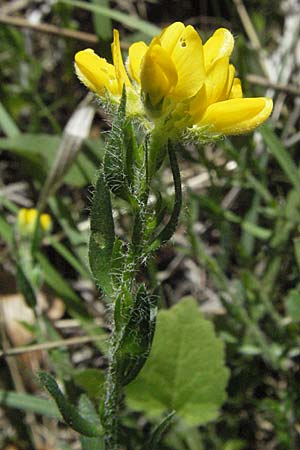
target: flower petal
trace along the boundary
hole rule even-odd
[[[231,64],[229,64],[227,82],[224,98],[220,99],[222,100],[227,100],[229,97],[232,87],[233,87],[234,77],[236,71],[235,67]]]
[[[226,92],[228,80],[229,68],[229,57],[225,56],[216,60],[209,71],[206,76],[205,83],[206,88],[207,100],[208,104],[211,104],[226,99]]]
[[[206,71],[210,69],[211,65],[218,59],[226,56],[230,57],[234,46],[234,39],[230,31],[224,28],[220,28],[214,32],[214,33],[203,46],[204,56],[205,65]]]
[[[142,62],[141,73],[141,84],[143,92],[147,95],[149,95],[152,105],[154,106],[174,88],[177,82],[177,71],[169,55],[159,44],[159,39],[153,40],[149,48],[145,54]]]
[[[205,83],[204,83],[196,95],[191,100],[189,104],[189,113],[192,117],[193,119],[193,123],[198,123],[203,115],[203,114],[206,109],[208,104],[207,100],[206,87]]]
[[[120,91],[122,91],[124,82],[126,86],[130,86],[131,84],[124,66],[123,60],[121,52],[119,37],[119,33],[118,30],[114,29],[113,32],[113,41],[111,45],[112,56],[113,58],[113,63],[115,67],[117,79],[118,79],[119,87]]]
[[[142,41],[132,44],[129,48],[129,56],[127,62],[127,67],[130,77],[134,80],[139,84],[140,84],[140,80],[141,64],[144,56],[148,48],[148,46]]]
[[[185,27],[183,23],[179,22],[175,22],[169,26],[163,29],[163,30],[159,36],[159,39],[163,48],[171,55],[177,43],[180,36],[185,29]]]
[[[205,76],[202,41],[199,35],[193,27],[189,25],[182,32],[179,36],[171,54],[171,57],[177,70],[178,76],[178,81],[175,90],[171,95],[178,99],[184,99],[189,98],[196,94],[202,86]]]
[[[242,88],[240,79],[238,78],[234,78],[229,98],[231,99],[238,98],[242,98],[243,96]]]
[[[221,102],[215,103],[209,106],[198,124],[199,126],[207,125],[211,125],[211,131],[214,132],[226,135],[236,135],[250,132],[261,124],[270,116],[274,104],[270,98],[260,97],[262,98],[237,98]]]
[[[106,89],[108,89],[111,93],[115,95],[119,93],[119,89],[114,66],[108,63],[105,59],[100,57],[91,49],[87,49],[82,51],[77,52],[75,56],[75,69],[78,77],[86,87],[100,95],[104,95]]]

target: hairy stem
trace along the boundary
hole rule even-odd
[[[112,348],[110,361],[105,386],[104,411],[103,420],[105,431],[104,438],[105,450],[118,450],[119,421],[119,409],[121,396],[122,394],[120,381],[118,379],[118,365],[115,351],[117,338],[115,330],[111,339],[112,344]]]

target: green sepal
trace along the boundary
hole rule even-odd
[[[99,425],[89,421],[82,417],[78,412],[76,407],[72,404],[68,400],[61,391],[56,382],[54,378],[49,374],[45,372],[39,372],[39,377],[42,384],[53,398],[54,399],[61,414],[66,424],[79,433],[86,436],[91,437],[96,437],[101,436],[103,432]]]
[[[144,285],[141,285],[136,295],[135,302],[131,310],[128,322],[124,329],[123,333],[116,350],[116,354],[118,361],[119,372],[118,375],[120,382],[124,386],[131,382],[139,373],[146,361],[150,351],[154,333],[157,308],[154,298],[148,294]]]
[[[143,161],[143,148],[137,144],[137,141],[132,121],[126,120],[123,130],[124,132],[124,139],[126,170],[127,179],[132,191],[135,189],[136,183],[140,181],[136,179],[137,176],[136,171],[136,167],[140,169],[142,165]]]
[[[173,419],[175,414],[176,414],[176,411],[173,411],[167,415],[155,428],[152,433],[148,442],[147,443],[141,450],[159,450],[158,446],[163,436],[170,424]]]
[[[82,394],[80,398],[79,403],[79,412],[83,417],[85,419],[93,423],[101,429],[101,423],[93,404],[86,395]],[[100,436],[96,437],[89,437],[81,435],[80,439],[82,450],[104,450],[104,444],[103,437]]]
[[[125,136],[126,128],[126,90],[124,86],[119,107],[114,117],[110,133],[106,143],[106,146],[104,158],[104,174],[105,180],[111,192],[127,201],[131,202],[131,197],[128,185],[128,177],[126,163],[126,140]]]
[[[17,270],[16,275],[18,286],[25,300],[27,305],[32,308],[36,307],[37,301],[34,289],[31,283],[27,277],[20,264],[16,263],[16,266]]]
[[[104,178],[103,173],[100,171],[96,182],[94,196],[92,201],[91,214],[91,230],[89,244],[89,261],[91,270],[94,278],[97,284],[107,296],[110,296],[112,292],[111,271],[111,262],[115,239],[114,224],[112,213],[112,209],[109,189],[106,184]]]

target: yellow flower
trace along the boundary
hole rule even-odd
[[[104,96],[106,92],[114,96],[120,97],[123,89],[123,85],[130,86],[131,84],[125,69],[120,48],[119,34],[117,30],[114,30],[114,39],[111,46],[113,59],[113,64],[108,63],[105,58],[100,57],[91,49],[87,49],[77,52],[75,56],[75,70],[78,77],[89,89],[101,96]]]
[[[271,113],[273,105],[271,99],[263,97],[257,98],[243,98],[241,83],[235,75],[235,68],[229,61],[234,45],[234,39],[229,30],[220,27],[203,45],[200,36],[192,26],[186,26],[180,22],[176,22],[163,30],[159,36],[154,37],[149,46],[142,41],[134,43],[130,47],[125,69],[121,53],[118,32],[114,30],[114,40],[112,45],[113,65],[98,56],[90,49],[78,52],[75,57],[76,72],[86,86],[102,97],[107,93],[119,101],[124,83],[129,92],[137,98],[141,98],[144,104],[144,110],[138,109],[154,123],[163,118],[166,134],[177,134],[186,129],[205,130],[205,134],[241,134],[253,130],[267,119]]]
[[[38,210],[33,208],[28,209],[26,208],[21,208],[18,213],[18,225],[20,230],[22,234],[29,234],[33,233],[38,214]],[[49,232],[52,227],[52,221],[50,215],[44,213],[40,215],[40,226],[44,232]]]

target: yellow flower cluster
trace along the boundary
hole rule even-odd
[[[28,209],[26,208],[21,208],[18,213],[18,220],[17,218],[19,228],[23,234],[30,234],[34,232],[35,223],[37,219],[38,214],[38,210],[33,208]],[[52,221],[50,215],[44,213],[40,215],[40,226],[44,232],[49,232],[52,227]]]
[[[109,95],[112,99],[119,101],[124,83],[130,98],[141,98],[147,114],[153,117],[171,116],[181,114],[183,118],[179,126],[204,128],[213,133],[225,135],[246,133],[254,129],[266,120],[271,113],[273,105],[271,99],[263,97],[257,98],[243,98],[241,83],[235,76],[235,68],[229,61],[234,45],[234,39],[229,30],[220,27],[203,46],[200,36],[192,26],[186,26],[180,22],[176,22],[163,30],[159,36],[153,38],[149,46],[142,42],[136,42],[130,46],[126,69],[122,58],[118,31],[114,29],[114,39],[112,45],[113,65],[109,63],[89,49],[78,52],[75,56],[75,67],[77,75],[86,86],[100,96]]]

